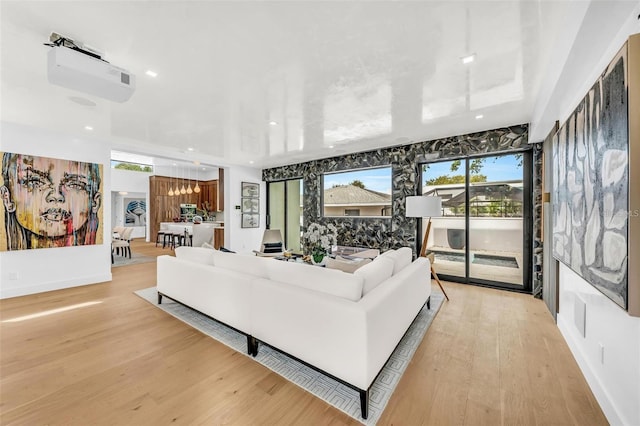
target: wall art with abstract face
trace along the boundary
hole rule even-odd
[[[0,185],[0,195],[2,199],[0,221],[0,251],[5,251],[99,244],[103,244],[102,219],[102,165],[98,164],[13,153],[2,152],[2,181]]]
[[[553,256],[564,263],[621,307],[626,309],[628,305],[628,268],[629,156],[629,126],[626,47],[620,51],[559,131],[553,140]]]

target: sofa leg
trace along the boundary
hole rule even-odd
[[[362,418],[366,420],[368,416],[368,410],[369,394],[369,390],[359,390],[360,398],[361,410],[361,414]]]
[[[248,354],[253,356],[253,357],[257,356],[258,352],[258,342],[256,338],[252,336],[248,335],[247,336],[247,352]]]
[[[426,303],[427,307],[430,311],[431,307],[430,302],[430,295],[429,298],[428,298]]]
[[[161,304],[163,296],[162,293],[158,292],[158,304]]]
[[[257,339],[254,337],[252,337],[253,341],[253,349],[252,356],[255,357],[257,356],[259,347],[259,343]]]

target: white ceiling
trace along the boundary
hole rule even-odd
[[[207,164],[267,167],[517,124],[532,122],[532,140],[542,140],[557,117],[545,112],[563,92],[556,86],[575,74],[571,68],[584,63],[583,56],[598,56],[592,40],[611,39],[638,1],[579,2],[571,1],[509,1],[337,2],[91,1],[1,1],[1,120],[81,134],[87,125],[94,127],[91,135],[109,141],[115,150],[168,158],[197,159]],[[129,101],[118,104],[49,84],[46,73],[47,39],[52,30],[104,52],[104,59],[137,75],[137,90]],[[97,106],[83,106],[69,100],[71,96],[89,98]],[[467,54],[476,54],[475,62],[465,65],[460,59]],[[144,75],[149,69],[159,73],[155,79]]]

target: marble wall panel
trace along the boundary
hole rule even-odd
[[[411,247],[416,254],[416,218],[405,218],[405,197],[418,194],[419,187],[419,163],[445,159],[463,158],[469,156],[528,150],[533,149],[533,145],[528,144],[528,125],[524,124],[493,130],[353,154],[263,170],[263,180],[267,182],[301,178],[304,182],[303,227],[313,222],[324,224],[333,223],[338,229],[338,244],[345,245],[378,248],[383,251],[392,248]],[[388,218],[325,217],[321,215],[322,174],[332,172],[390,165],[392,169],[392,216]],[[538,236],[536,244],[542,244]],[[534,236],[541,233],[534,230]],[[535,226],[540,226],[539,220]]]

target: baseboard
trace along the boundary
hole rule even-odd
[[[112,281],[112,275],[110,272],[105,274],[80,277],[69,280],[54,281],[28,286],[5,289],[0,289],[0,299],[4,299],[51,291],[99,283]]]
[[[568,345],[574,357],[588,384],[600,406],[608,422],[612,425],[618,425],[629,424],[623,420],[612,399],[598,377],[595,373],[593,368],[587,358],[582,351],[579,344],[571,330],[575,329],[575,325],[567,323],[564,317],[557,315],[557,325],[560,331]]]

